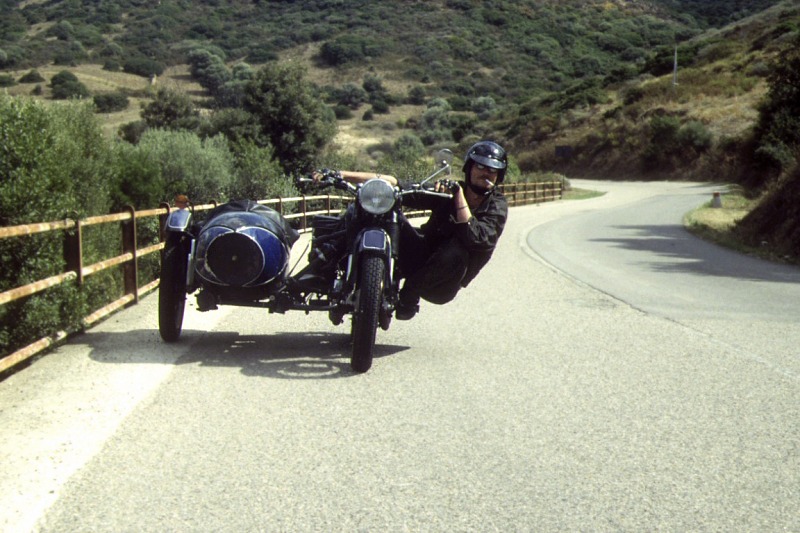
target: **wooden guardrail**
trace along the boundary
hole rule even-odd
[[[90,217],[78,220],[67,219],[58,221],[4,227],[0,228],[0,239],[21,238],[43,232],[62,231],[64,235],[64,257],[66,266],[64,272],[35,282],[0,293],[0,305],[32,296],[54,286],[73,281],[82,286],[86,277],[113,267],[121,267],[124,290],[122,297],[94,311],[82,320],[83,327],[89,327],[113,312],[129,304],[138,302],[140,297],[156,288],[159,280],[155,279],[139,287],[138,279],[138,259],[163,249],[163,242],[137,248],[137,220],[156,216],[160,218],[159,227],[163,227],[164,220],[172,208],[165,203],[160,208],[138,211],[130,208],[121,213]],[[300,233],[310,231],[309,216],[338,213],[350,197],[331,195],[304,196],[259,200],[260,204],[269,205],[295,224]],[[122,235],[122,254],[88,265],[83,265],[83,229],[90,226],[110,223],[120,223]],[[558,200],[562,194],[561,182],[535,182],[502,185],[510,206],[516,206]],[[67,337],[71,331],[57,331],[0,359],[0,373],[30,358]],[[195,212],[209,210],[216,207],[216,203],[192,206]],[[409,212],[410,217],[423,212]]]

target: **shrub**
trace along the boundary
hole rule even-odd
[[[373,112],[377,114],[386,114],[390,113],[390,108],[388,104],[383,100],[377,100],[373,102],[372,107]]]
[[[702,122],[696,121],[689,121],[680,128],[677,134],[677,142],[680,147],[692,150],[696,152],[703,152],[709,149],[712,145],[713,141],[713,137],[711,133]]]
[[[230,193],[231,198],[262,199],[277,197],[281,196],[285,197],[294,195],[293,183],[283,172],[280,166],[274,157],[274,152],[270,146],[260,147],[251,140],[241,140],[234,145],[235,161],[235,174]]]
[[[178,130],[182,129],[193,130],[198,129],[200,122],[199,114],[189,96],[177,90],[165,87],[158,90],[154,99],[142,109],[141,116],[148,127]]]
[[[352,109],[356,109],[367,100],[367,94],[364,89],[348,82],[338,89],[332,89],[331,94],[332,100],[339,104],[350,107]]]
[[[340,66],[349,63],[362,61],[369,57],[377,57],[383,54],[383,49],[378,41],[355,35],[346,35],[324,43],[320,50],[320,57],[324,63],[330,66]]]
[[[155,75],[161,76],[165,68],[164,64],[148,58],[132,58],[125,61],[124,62],[122,67],[124,72],[149,78]]]
[[[114,72],[118,72],[122,67],[118,60],[114,59],[107,59],[103,65],[103,70]]]
[[[424,104],[426,96],[426,92],[423,86],[415,86],[410,89],[408,93],[407,102],[412,105],[420,105]]]
[[[137,144],[143,134],[148,128],[146,121],[140,120],[121,125],[118,131],[118,136],[129,143],[133,144]]]
[[[797,36],[791,46],[780,53],[779,57],[775,60],[771,74],[768,76],[769,92],[759,108],[759,118],[754,133],[754,137],[757,148],[755,152],[756,159],[767,166],[765,181],[774,175],[786,170],[800,158],[800,36]]]
[[[335,105],[334,108],[334,114],[338,120],[344,120],[349,119],[353,117],[353,113],[350,107],[343,105]]]
[[[10,87],[16,85],[16,81],[12,75],[6,74],[0,74],[0,87]]]
[[[47,80],[36,70],[35,70],[31,70],[20,78],[19,81],[21,83],[41,83]]]
[[[224,137],[218,136],[204,140],[194,133],[186,131],[172,131],[153,129],[144,132],[136,148],[158,163],[163,184],[159,187],[162,201],[171,199],[177,194],[187,194],[196,204],[217,200],[221,201],[226,199],[232,183],[234,174],[233,156]]]
[[[51,78],[51,85],[53,97],[55,99],[88,98],[90,95],[88,88],[71,72],[65,70],[59,72]]]
[[[60,106],[47,106],[36,100],[0,96],[0,150],[4,155],[0,160],[0,226],[12,225],[105,213],[110,203],[108,192],[111,179],[110,151],[90,106],[82,103],[71,103]],[[0,310],[0,354],[5,354],[43,336],[64,329],[71,330],[79,327],[79,320],[93,295],[74,286],[64,285],[4,306]],[[0,262],[4,265],[0,277],[0,291],[16,287],[62,272],[64,268],[62,237],[54,232],[41,235],[0,241]],[[83,244],[86,257],[95,257],[104,237],[102,231],[86,237]]]
[[[121,93],[107,93],[109,94],[94,95],[93,100],[98,113],[109,113],[121,111],[127,109],[129,105],[129,99],[125,94]]]
[[[425,148],[420,138],[412,133],[407,133],[402,134],[394,143],[392,147],[395,156],[401,159],[414,160],[420,157],[424,154]]]

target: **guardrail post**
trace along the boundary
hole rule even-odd
[[[171,211],[171,207],[169,203],[165,202],[159,203],[159,208],[166,209],[166,213],[159,215],[159,241],[164,242],[166,236],[165,233],[165,229],[166,221]]]
[[[122,239],[123,253],[128,253],[132,254],[132,259],[123,264],[124,292],[127,295],[133,295],[135,304],[139,302],[138,287],[138,271],[137,248],[137,238],[135,209],[131,206],[126,206],[125,209],[130,214],[131,218],[122,222]]]
[[[306,216],[307,209],[306,196],[302,194],[301,203],[301,210],[302,214],[301,221],[301,231],[305,231],[307,226],[307,214]]]
[[[77,282],[79,286],[83,285],[82,248],[82,232],[80,219],[76,216],[75,223],[75,227],[73,231],[68,230],[64,232],[64,257],[67,271],[74,271],[77,275]]]

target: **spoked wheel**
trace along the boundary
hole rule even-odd
[[[180,242],[168,242],[164,250],[162,257],[159,291],[159,331],[162,338],[165,342],[176,342],[181,335],[185,306],[188,257],[187,253]]]
[[[361,267],[359,277],[359,293],[358,303],[353,316],[352,331],[353,350],[351,360],[351,366],[354,371],[363,373],[369,370],[372,364],[374,347],[379,320],[385,273],[385,262],[379,257],[366,256]]]

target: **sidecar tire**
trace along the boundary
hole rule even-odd
[[[361,264],[358,305],[353,315],[352,333],[353,349],[351,359],[351,368],[356,372],[362,373],[368,371],[372,365],[374,347],[379,320],[385,275],[385,264],[382,258],[366,256]]]
[[[186,301],[187,255],[180,243],[168,244],[162,256],[161,270],[159,288],[159,333],[163,340],[169,343],[177,341],[181,334]]]

